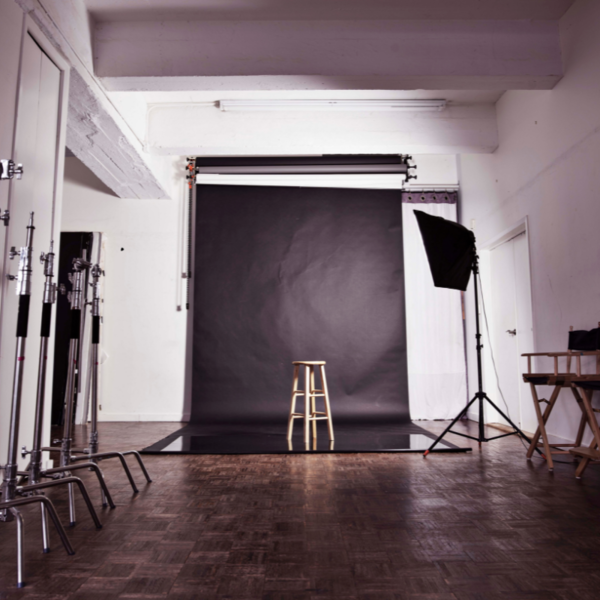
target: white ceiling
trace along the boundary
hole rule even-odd
[[[306,20],[435,19],[510,19],[555,20],[561,18],[575,0],[125,0],[83,0],[96,20],[188,20],[198,19],[207,20]]]

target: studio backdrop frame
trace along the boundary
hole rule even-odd
[[[456,219],[457,190],[450,185],[438,190],[405,189],[403,173],[392,171],[399,157],[388,157],[385,169],[370,166],[381,162],[381,156],[367,157],[371,162],[366,172],[338,174],[316,170],[307,175],[306,171],[323,157],[241,159],[223,158],[198,159],[195,164],[202,169],[193,181],[200,185],[258,186],[265,187],[287,185],[291,186],[344,188],[395,189],[402,194],[405,228],[409,223],[415,230],[412,234],[419,236],[411,213],[415,205],[446,218]],[[464,361],[464,338],[461,301],[454,296],[448,304],[447,290],[431,289],[430,281],[424,282],[419,281],[419,286],[438,297],[431,300],[445,306],[443,320],[447,320],[450,314],[458,316],[451,331],[445,332],[442,346],[428,344],[421,332],[433,323],[421,315],[417,318],[419,331],[408,331],[408,342],[417,349],[408,355],[410,398],[420,397],[418,406],[411,403],[410,411],[414,419],[447,418],[467,402],[466,367]],[[188,332],[185,417],[191,414],[191,374],[193,307],[193,284],[190,288],[190,314]],[[411,260],[407,262],[407,269],[412,271],[412,279],[427,264],[420,240],[415,237],[417,244],[410,245]],[[441,404],[439,389],[444,386],[451,391]],[[418,302],[410,301],[407,295],[407,311],[414,313]],[[281,401],[285,406],[290,384],[287,373],[285,379],[286,391]],[[340,162],[348,157],[325,157],[326,161]],[[193,200],[191,219],[193,226],[196,221],[195,204]],[[269,170],[272,162],[278,163],[279,172]],[[364,157],[351,157],[358,165]],[[281,167],[293,172],[281,173]],[[197,185],[192,185],[194,197]],[[192,236],[196,232],[192,226]],[[296,170],[289,169],[291,164]]]

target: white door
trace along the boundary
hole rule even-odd
[[[60,99],[61,93],[61,72],[27,33],[24,42],[20,79],[18,112],[13,160],[24,165],[25,172],[21,181],[13,181],[7,247],[24,245],[29,214],[33,211],[35,221],[32,286],[21,409],[19,444],[31,447],[36,391],[44,278],[38,258],[42,251],[48,252],[54,226],[54,197],[57,172]],[[3,300],[0,311],[0,412],[3,416],[0,427],[0,461],[6,458],[8,434],[8,417],[11,413],[11,400],[16,341],[17,300],[15,282],[7,280],[7,275],[17,275],[18,258],[13,261],[5,260],[1,280]],[[48,363],[51,374],[53,347],[51,342]]]
[[[531,427],[527,406],[528,390],[522,380],[523,365],[521,357],[522,352],[531,352],[533,343],[529,254],[526,232],[524,231],[490,251],[491,297],[490,334],[495,370],[487,379],[489,396],[497,405],[518,427],[527,429]],[[490,410],[487,414],[487,421],[508,424],[496,411]]]

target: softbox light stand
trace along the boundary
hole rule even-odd
[[[475,238],[472,232],[460,225],[441,218],[432,216],[420,211],[414,211],[422,236],[435,285],[440,287],[465,291],[472,272],[474,286],[477,364],[478,390],[473,397],[424,453],[426,458],[447,433],[452,433],[481,443],[517,434],[530,444],[530,440],[490,398],[483,389],[482,361],[482,349],[479,313],[479,290],[478,286],[479,268],[479,258],[476,251]],[[484,407],[486,401],[510,424],[514,431],[491,437],[485,436]],[[452,431],[452,427],[461,419],[477,401],[479,410],[478,435],[474,436],[460,432]]]

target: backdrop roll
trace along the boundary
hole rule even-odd
[[[211,424],[286,423],[289,407],[293,360],[325,360],[334,422],[409,422],[401,195],[399,191],[308,188],[218,186],[202,185],[197,187],[194,277],[194,315],[192,394],[192,421]]]

